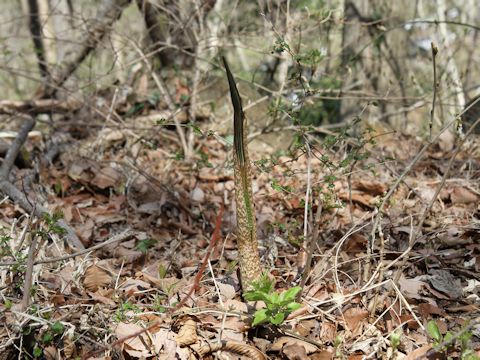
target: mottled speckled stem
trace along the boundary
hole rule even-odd
[[[241,99],[234,80],[224,57],[223,59],[224,64],[227,74],[234,111],[234,164],[235,192],[237,215],[237,245],[240,259],[239,259],[243,290],[248,290],[252,282],[259,279],[262,274],[258,249],[255,214],[251,181],[251,168],[248,155],[246,130],[247,126],[242,106]]]

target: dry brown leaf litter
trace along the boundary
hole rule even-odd
[[[159,326],[121,344],[119,349],[106,349],[104,359],[122,354],[131,358],[207,358],[218,352],[232,359],[236,356],[299,359],[328,359],[338,352],[353,360],[376,352],[387,354],[390,350],[387,334],[401,327],[404,338],[398,352],[411,358],[412,353],[424,354],[430,349],[424,332],[398,295],[392,293],[372,311],[369,306],[376,294],[384,294],[388,285],[376,283],[364,291],[362,275],[370,231],[368,224],[378,202],[408,161],[409,154],[400,152],[393,142],[381,144],[385,152],[397,156],[397,162],[389,165],[395,172],[376,166],[377,175],[361,170],[353,171],[351,193],[344,175],[334,181],[334,202],[345,202],[342,208],[322,208],[320,218],[321,237],[317,241],[310,279],[304,293],[302,311],[290,318],[280,333],[249,329],[249,314],[239,295],[239,285],[234,268],[237,255],[232,234],[234,221],[233,186],[228,150],[211,138],[200,139],[201,150],[209,155],[209,165],[201,162],[187,164],[175,158],[175,144],[167,144],[159,149],[136,149],[135,164],[127,150],[129,136],[110,131],[96,156],[71,153],[41,171],[41,182],[50,204],[63,212],[86,246],[92,246],[128,226],[138,231],[135,239],[96,251],[94,258],[109,262],[102,266],[82,257],[38,267],[39,291],[34,295],[38,311],[32,315],[41,319],[48,310],[50,320],[68,324],[68,332],[43,350],[47,358],[68,358],[79,356],[160,320]],[[413,251],[399,284],[401,293],[424,325],[429,319],[437,319],[442,332],[456,329],[478,313],[478,263],[479,255],[479,161],[464,154],[456,163],[456,170],[440,194],[425,225],[426,234]],[[303,234],[303,198],[306,187],[306,161],[304,156],[294,161],[283,155],[268,173],[257,168],[254,184],[258,223],[262,239],[263,260],[268,263],[280,289],[288,288],[298,277],[297,245]],[[415,225],[415,219],[431,198],[443,171],[440,154],[434,154],[416,166],[396,191],[381,222],[384,239],[384,262],[388,265],[404,251]],[[218,204],[223,201],[228,205],[222,227],[223,237],[211,259],[212,274],[209,267],[197,292],[186,303],[185,316],[173,321],[178,315],[161,315],[161,309],[173,305],[186,295],[202,259],[212,231]],[[312,158],[313,214],[326,203],[325,195],[319,192],[326,175],[318,159]],[[18,341],[18,326],[30,322],[2,306],[2,316],[10,331],[2,334],[2,345]],[[0,210],[4,221],[15,237],[19,235],[21,222],[15,227],[10,224],[23,213],[12,202],[2,202]],[[3,295],[16,302],[21,290],[10,289],[15,280],[2,268],[2,280],[8,288]],[[352,225],[353,221],[367,226],[346,239],[341,248],[334,248]],[[45,243],[41,256],[58,256],[54,244]],[[150,239],[155,240],[146,252],[140,251],[138,245]],[[380,244],[374,244],[374,265],[379,260]],[[415,140],[406,138],[400,141],[410,143],[412,148],[419,147]],[[280,192],[272,186],[274,180],[286,189]],[[35,327],[40,335],[49,327]]]

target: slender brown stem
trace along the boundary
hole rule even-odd
[[[27,261],[24,281],[23,298],[21,305],[21,312],[25,311],[29,307],[30,303],[32,285],[33,277],[33,271],[34,261],[36,249],[38,238],[38,236],[33,236],[29,249]]]
[[[437,81],[436,59],[437,52],[438,54],[438,49],[435,44],[431,41],[432,62],[433,70],[433,94],[432,107],[430,112],[429,133],[429,139],[431,142],[433,124],[434,122],[434,116],[438,86]]]

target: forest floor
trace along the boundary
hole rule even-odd
[[[17,187],[49,208],[53,215],[60,211],[65,221],[73,227],[86,249],[95,246],[97,250],[78,255],[49,220],[33,220],[15,202],[5,197],[0,202],[1,262],[16,264],[0,267],[1,288],[0,313],[0,347],[7,358],[177,359],[214,358],[276,359],[457,358],[473,359],[480,349],[480,184],[480,149],[478,139],[468,139],[449,167],[453,144],[446,139],[431,145],[418,161],[412,161],[427,141],[399,134],[364,135],[376,141],[358,144],[358,139],[310,136],[309,152],[302,146],[277,154],[252,153],[254,197],[262,262],[280,292],[298,285],[304,276],[306,284],[298,301],[301,305],[282,324],[251,326],[253,312],[264,304],[247,303],[241,298],[235,238],[234,189],[231,146],[220,137],[198,131],[195,156],[190,160],[183,159],[175,132],[164,127],[146,126],[133,122],[107,124],[91,131],[85,125],[80,139],[66,138],[52,162],[35,161],[15,168],[11,175]],[[22,308],[29,241],[36,237],[34,260],[44,262],[33,266],[30,306]],[[51,149],[42,136],[31,136],[24,146],[39,159]],[[212,252],[209,246],[220,215],[220,232]],[[200,270],[202,275],[198,288],[188,294]],[[35,171],[35,180],[27,185],[23,180]],[[307,212],[304,207],[307,189],[311,190]],[[411,163],[411,167],[396,187],[395,183]],[[309,251],[312,255],[311,267],[307,267]]]

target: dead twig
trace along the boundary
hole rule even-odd
[[[222,202],[219,212],[216,219],[215,228],[206,253],[203,261],[194,279],[194,282],[187,295],[179,302],[178,302],[174,308],[170,309],[170,313],[174,311],[181,308],[192,295],[198,288],[199,284],[204,272],[209,258],[211,253],[215,246],[220,234],[220,227],[224,209],[224,206]]]
[[[300,264],[303,265],[303,269],[298,269],[302,274],[300,285],[302,289],[297,295],[297,301],[301,298],[302,291],[310,272],[313,253],[313,236],[308,236],[308,216],[310,199],[311,187],[311,151],[310,146],[307,139],[305,137],[305,146],[307,150],[307,187],[305,195],[304,216],[304,239],[302,249],[303,253],[306,254],[306,259],[305,264]]]
[[[35,261],[33,265],[51,263],[68,260],[76,257],[81,256],[104,247],[111,244],[118,242],[123,241],[133,236],[134,234],[129,228],[123,232],[114,236],[108,240],[86,249],[67,255],[61,257],[51,258]],[[10,262],[0,262],[0,266],[11,266],[17,264],[17,262],[14,261]]]
[[[24,311],[28,308],[30,304],[31,292],[33,277],[33,271],[35,254],[38,240],[38,236],[33,236],[29,249],[26,267],[25,276],[24,282],[23,297],[20,309],[20,311]]]
[[[39,15],[40,11],[37,0],[27,0],[29,23],[29,28],[34,46],[35,50],[35,54],[37,58],[37,62],[41,76],[47,84],[50,80],[51,75],[47,63],[45,47],[42,34],[43,32],[42,25],[43,25]]]
[[[69,113],[78,110],[82,104],[80,101],[68,100],[46,99],[34,99],[32,100],[20,101],[6,100],[0,101],[0,114],[4,114],[11,115],[19,113],[26,113],[32,115],[44,113]]]
[[[433,94],[432,107],[430,112],[429,133],[429,139],[431,140],[433,124],[434,122],[434,114],[436,102],[437,92],[438,87],[437,80],[436,60],[436,56],[438,52],[438,48],[436,46],[432,41],[431,44],[432,59],[433,73],[433,81],[434,85],[433,90]]]
[[[11,145],[3,161],[2,165],[0,169],[0,181],[8,181],[8,177],[15,161],[19,153],[21,148],[26,140],[29,132],[32,130],[36,123],[33,118],[29,117],[23,125]]]

